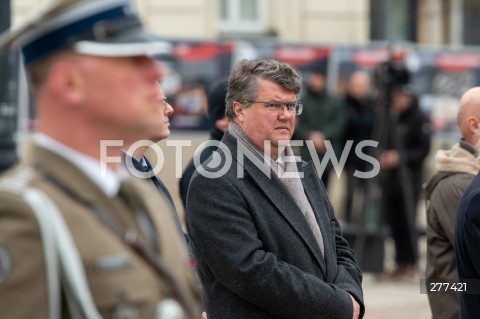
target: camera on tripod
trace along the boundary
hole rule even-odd
[[[374,73],[374,78],[375,84],[380,94],[384,93],[388,100],[390,98],[393,91],[409,84],[410,80],[410,73],[405,64],[406,51],[401,48],[389,48],[389,58],[383,63],[379,64]]]

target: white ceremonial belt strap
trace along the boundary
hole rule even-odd
[[[102,319],[95,305],[88,286],[82,262],[69,230],[64,220],[62,215],[55,204],[45,193],[38,189],[29,187],[23,191],[23,196],[25,200],[30,206],[38,221],[42,238],[45,260],[48,284],[49,304],[49,319],[60,319],[61,296],[60,291],[60,273],[69,308],[70,313],[74,319]]]

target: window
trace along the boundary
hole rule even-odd
[[[392,0],[371,0],[370,5],[371,22],[370,25],[370,35],[372,40],[406,41],[411,41],[415,42],[417,37],[417,1],[415,0],[404,1]]]
[[[264,33],[267,27],[266,16],[266,0],[220,0],[219,11],[219,27],[221,32],[241,32]]]

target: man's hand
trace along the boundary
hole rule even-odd
[[[358,319],[360,315],[360,306],[358,302],[350,295],[351,299],[352,299],[353,307],[353,314],[352,319]]]
[[[395,150],[385,150],[379,157],[379,162],[382,168],[385,169],[393,169],[399,166],[400,160],[400,154]]]
[[[206,312],[202,312],[202,319],[207,319],[207,315]]]
[[[326,151],[325,142],[325,136],[322,132],[316,131],[310,132],[307,138],[312,141],[315,148],[317,152],[322,153],[323,153]]]

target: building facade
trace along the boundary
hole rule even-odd
[[[150,30],[155,33],[168,39],[181,39],[210,40],[240,38],[260,38],[267,37],[290,42],[308,42],[338,44],[347,43],[361,44],[369,41],[369,0],[339,0],[333,1],[321,0],[183,0],[136,0],[137,6]],[[12,0],[12,24],[16,25],[27,17],[31,9],[55,0]]]
[[[210,40],[246,38],[246,39],[271,38],[285,42],[300,42],[334,44],[364,44],[374,40],[405,41],[430,45],[477,45],[480,41],[480,25],[477,18],[480,13],[480,2],[473,0],[340,0],[333,1],[323,0],[178,0],[136,0],[137,6],[151,31],[168,39]],[[23,20],[31,9],[55,0],[10,0],[13,26]]]

